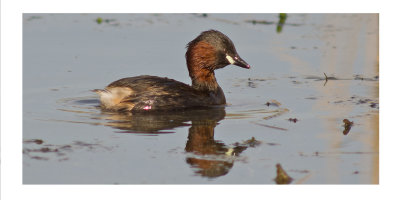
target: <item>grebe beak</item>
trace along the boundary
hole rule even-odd
[[[249,69],[250,69],[250,65],[245,61],[237,55],[233,58],[234,60],[233,66],[234,65],[244,68]]]
[[[240,58],[240,56],[236,54],[234,57],[229,56],[231,55],[226,55],[226,58],[229,63],[233,65],[239,66],[243,68],[250,69],[250,65],[246,63],[243,59]]]

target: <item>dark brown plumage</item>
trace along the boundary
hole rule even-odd
[[[111,83],[103,90],[92,90],[100,95],[101,107],[106,110],[117,111],[126,111],[175,110],[188,108],[213,106],[226,104],[225,95],[215,79],[214,70],[225,67],[230,64],[238,65],[244,68],[251,68],[248,64],[239,57],[231,40],[226,36],[218,31],[210,30],[202,33],[187,45],[186,59],[190,77],[192,80],[192,86],[171,79],[145,75],[121,79]]]

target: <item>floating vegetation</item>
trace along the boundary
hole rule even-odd
[[[40,16],[32,16],[28,18],[27,21],[30,21],[38,19],[42,19],[42,17]]]
[[[98,17],[96,20],[97,23],[100,24],[104,21],[103,20],[101,17]]]
[[[104,19],[100,17],[97,17],[99,18],[95,18],[97,19],[95,20],[97,24],[102,24],[103,22],[108,24],[115,25],[115,26],[120,24],[116,23],[116,19]]]
[[[247,20],[244,22],[251,23],[254,25],[259,25],[257,24],[266,25],[270,25],[275,24],[277,25],[276,30],[277,33],[281,33],[284,25],[298,26],[301,24],[290,23],[286,23],[286,18],[287,20],[288,16],[286,13],[279,13],[278,18],[279,16],[279,21],[277,22],[270,21],[264,20]]]
[[[281,33],[284,25],[286,21],[287,17],[287,14],[285,13],[280,13],[279,16],[279,21],[277,25],[276,31],[278,32],[276,33]]]
[[[277,175],[275,179],[273,180],[277,183],[275,184],[290,184],[293,180],[294,179],[290,177],[282,167],[279,163],[277,164],[276,165],[277,171]]]

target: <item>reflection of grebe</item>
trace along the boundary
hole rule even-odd
[[[237,156],[249,147],[253,147],[257,145],[254,137],[250,142],[238,143],[227,145],[220,141],[214,139],[214,131],[219,121],[223,120],[226,114],[224,105],[210,108],[189,109],[183,110],[177,110],[166,112],[134,112],[130,113],[108,112],[104,112],[105,116],[108,121],[105,125],[121,130],[117,133],[134,133],[154,135],[156,134],[175,133],[174,129],[183,126],[190,126],[188,135],[188,139],[186,143],[185,150],[187,154],[186,162],[195,170],[195,173],[204,177],[214,178],[222,176],[228,173],[233,166]]]
[[[194,126],[202,121],[217,122],[225,118],[225,107],[221,106],[218,106],[210,108],[205,108],[181,110],[177,110],[166,112],[134,112],[130,113],[108,112],[103,112],[102,118],[108,120],[104,125],[112,127],[121,130],[120,133],[131,133],[150,134],[173,133],[175,128],[186,126]]]
[[[152,76],[140,76],[121,79],[111,83],[103,90],[97,89],[93,91],[100,95],[101,107],[106,110],[115,111],[163,110],[170,110],[197,107],[201,107],[225,104],[226,102],[224,94],[217,82],[213,70],[225,67],[230,64],[236,65],[247,69],[251,67],[243,60],[239,56],[232,42],[227,36],[220,32],[215,30],[209,30],[202,33],[187,45],[186,59],[187,65],[192,82],[192,86],[171,79]]]
[[[206,177],[211,178],[215,178],[221,176],[226,175],[233,166],[234,162],[234,156],[237,156],[246,149],[247,149],[248,145],[236,143],[233,148],[226,145],[222,142],[214,139],[214,130],[219,121],[211,119],[199,119],[201,120],[192,121],[192,125],[189,129],[188,139],[186,144],[185,151],[193,154],[188,154],[186,161],[191,167],[195,168],[197,174]]]
[[[217,121],[209,122],[204,121],[203,123],[199,123],[193,124],[189,131],[188,140],[186,144],[185,151],[195,154],[193,155],[188,155],[186,162],[192,166],[196,170],[196,174],[206,177],[211,178],[215,178],[221,176],[226,175],[233,166],[235,156],[237,156],[242,152],[247,149],[248,145],[236,143],[233,148],[226,145],[223,142],[214,140],[214,129],[217,124]]]

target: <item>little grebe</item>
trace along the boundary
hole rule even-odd
[[[233,43],[227,36],[220,32],[215,30],[203,31],[197,38],[187,44],[186,61],[189,73],[192,80],[192,86],[171,79],[145,75],[120,79],[111,83],[104,90],[98,89],[92,91],[100,95],[101,108],[107,110],[111,111],[170,110],[174,110],[197,107],[205,107],[226,104],[226,100],[223,91],[217,82],[214,73],[214,69],[219,69],[231,64],[250,69],[250,65],[240,58]]]

